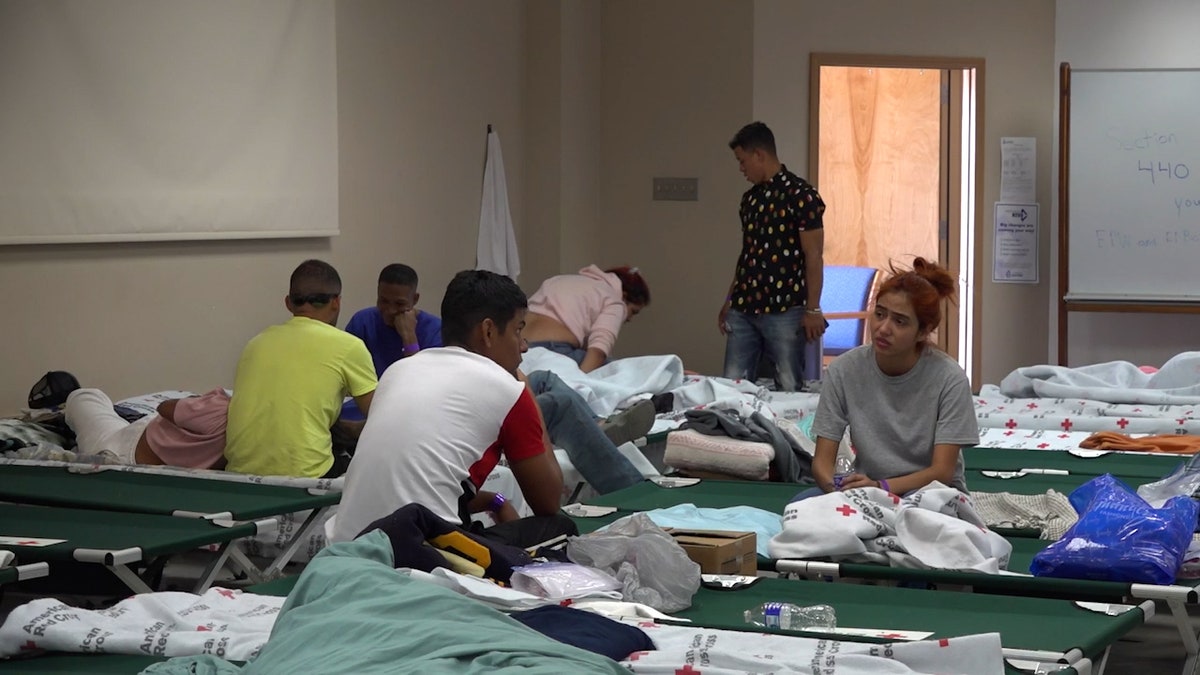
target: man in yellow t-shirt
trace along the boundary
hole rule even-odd
[[[341,280],[335,268],[321,260],[306,260],[292,274],[285,305],[294,317],[287,322],[265,329],[248,343],[239,360],[230,404],[225,453],[228,471],[253,474],[307,477],[335,477],[345,472],[350,457],[334,457],[330,430],[338,418],[345,394],[353,396],[363,414],[367,414],[377,381],[371,356],[361,339],[336,328],[340,307]]]

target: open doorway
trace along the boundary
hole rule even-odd
[[[891,260],[906,266],[917,256],[938,260],[959,278],[959,305],[944,308],[944,322],[934,337],[938,345],[959,362],[977,387],[979,382],[977,316],[979,297],[979,251],[976,244],[983,215],[976,201],[976,178],[983,174],[978,151],[982,123],[977,119],[983,71],[983,59],[963,59],[817,54],[811,55],[809,176],[826,201],[825,265],[869,266],[887,270]]]

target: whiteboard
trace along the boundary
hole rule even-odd
[[[1068,253],[1068,300],[1200,302],[1200,70],[1071,70],[1070,87]]]

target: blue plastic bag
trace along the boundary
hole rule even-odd
[[[1068,499],[1081,517],[1061,538],[1034,556],[1030,571],[1036,576],[1162,584],[1173,583],[1192,536],[1200,506],[1188,496],[1171,497],[1161,508],[1154,508],[1127,486],[1109,473],[1089,481],[1072,492]]]

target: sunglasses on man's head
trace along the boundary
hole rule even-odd
[[[340,295],[336,293],[316,293],[312,294],[293,294],[289,295],[292,305],[298,307],[307,304],[314,306],[319,306],[328,304],[334,298]]]

